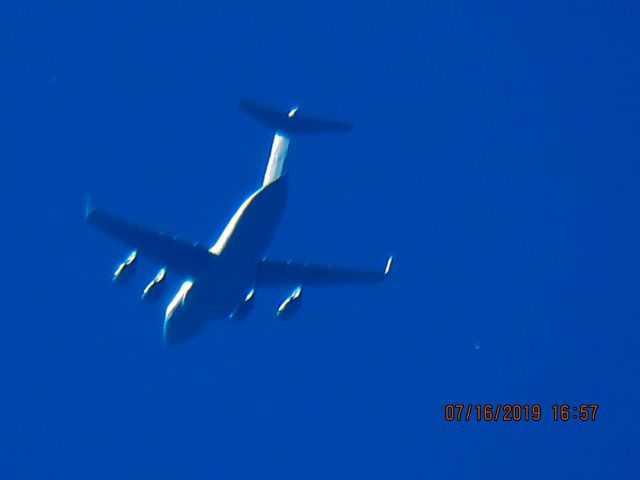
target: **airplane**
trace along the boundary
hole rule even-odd
[[[354,127],[348,123],[318,119],[299,115],[297,106],[285,112],[247,100],[238,102],[240,109],[275,131],[267,166],[261,186],[243,202],[229,221],[214,245],[207,249],[172,236],[132,224],[109,213],[88,206],[85,215],[86,222],[134,249],[116,269],[112,279],[117,283],[126,283],[135,271],[139,255],[162,267],[141,294],[144,300],[153,301],[161,297],[168,274],[182,280],[180,287],[166,308],[163,327],[164,342],[168,346],[181,344],[197,335],[210,320],[227,317],[240,321],[251,312],[257,287],[273,285],[295,286],[292,292],[277,309],[277,317],[288,320],[299,307],[303,290],[307,286],[335,284],[371,284],[381,282],[390,272],[393,256],[388,257],[385,268],[379,271],[372,271],[271,259],[263,256],[284,209],[287,196],[287,177],[284,168],[292,135],[327,132],[346,132]]]

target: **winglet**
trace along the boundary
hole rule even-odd
[[[394,256],[392,255],[388,257],[384,272],[384,276],[387,276],[390,272],[392,265]]]
[[[84,210],[85,216],[85,220],[88,220],[91,213],[94,209],[94,207],[92,207],[91,200],[91,196],[87,194],[85,205],[85,212]]]

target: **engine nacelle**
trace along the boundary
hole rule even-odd
[[[253,308],[254,304],[255,290],[253,287],[247,294],[243,302],[230,316],[233,320],[237,322],[242,320],[247,317]]]
[[[295,312],[299,309],[301,303],[302,287],[303,286],[299,286],[294,289],[289,297],[285,299],[279,307],[277,312],[277,316],[283,319],[288,319],[292,317]]]
[[[154,278],[144,289],[141,298],[146,301],[150,302],[154,302],[158,300],[161,296],[165,289],[166,285],[164,281],[166,277],[166,268],[161,268],[158,272]]]
[[[120,284],[124,284],[128,282],[131,278],[135,271],[137,256],[137,250],[133,250],[129,255],[122,263],[118,265],[113,275],[113,282]]]

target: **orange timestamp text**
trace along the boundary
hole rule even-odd
[[[544,409],[541,404],[508,404],[446,404],[444,410],[444,417],[446,422],[467,422],[472,421],[483,422],[538,422],[542,420]],[[565,404],[555,404],[550,407],[552,420],[558,422],[567,422],[572,420],[584,422],[595,422],[599,404],[579,404],[575,405]]]

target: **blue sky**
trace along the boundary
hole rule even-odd
[[[639,66],[638,5],[634,2],[441,2],[325,2],[189,2],[188,6],[154,1],[119,7],[107,1],[3,5],[0,33],[3,55],[0,159],[4,319],[0,324],[0,474],[5,478],[223,477],[230,478],[629,478],[637,475],[639,328]],[[381,268],[389,252],[398,258],[391,279],[377,287],[307,289],[300,313],[288,324],[273,316],[287,289],[258,291],[255,313],[240,325],[220,320],[184,348],[166,350],[161,343],[162,306],[148,307],[137,298],[156,267],[142,262],[140,275],[122,290],[111,285],[111,271],[128,250],[83,225],[85,197],[116,214],[192,241],[213,242],[236,207],[260,184],[270,145],[271,134],[235,109],[238,99],[247,97],[286,108],[294,103],[310,114],[349,120],[358,126],[348,135],[295,138],[290,149],[290,200],[269,252],[273,256]],[[445,403],[542,403],[545,417],[539,424],[446,423]],[[553,423],[549,407],[554,403],[600,403],[596,423]]]

